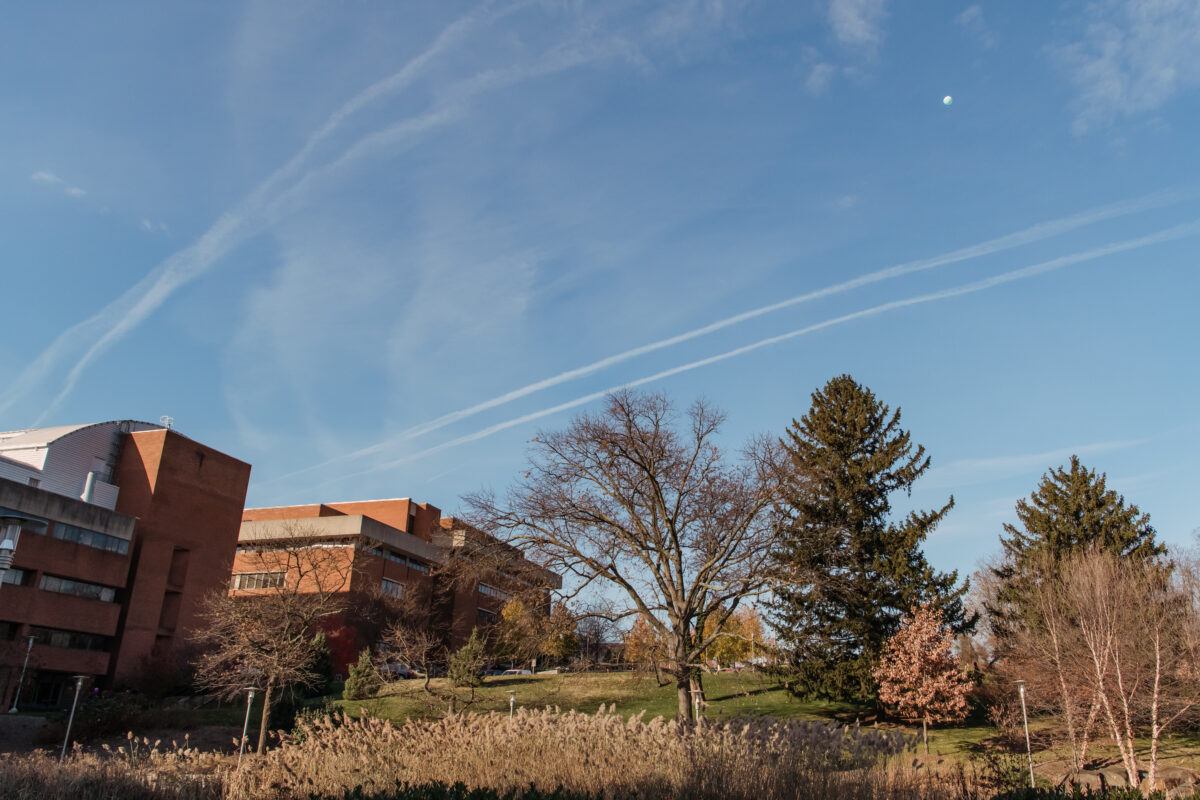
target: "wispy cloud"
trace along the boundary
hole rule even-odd
[[[828,15],[829,22],[837,39],[843,44],[851,46],[871,48],[877,46],[883,39],[882,24],[886,16],[886,8],[887,0],[831,0]]]
[[[538,62],[509,69],[490,70],[450,88],[434,108],[361,138],[317,172],[307,169],[312,155],[356,112],[379,99],[410,87],[436,58],[461,41],[468,30],[526,3],[499,10],[489,6],[449,24],[427,48],[394,74],[371,85],[341,106],[308,138],[302,148],[189,246],[175,253],[95,315],[65,330],[27,366],[0,399],[0,412],[6,410],[21,397],[43,384],[61,362],[83,347],[66,376],[61,390],[43,410],[36,424],[50,416],[73,390],[80,376],[95,359],[140,324],[182,286],[208,271],[221,259],[264,228],[270,217],[304,192],[311,181],[342,169],[350,162],[421,136],[460,117],[465,102],[482,92],[584,63],[588,57],[605,57],[620,49],[620,42],[610,42],[608,48],[586,44],[574,47],[560,46]]]
[[[805,81],[805,90],[811,95],[821,95],[828,91],[837,72],[837,66],[827,62],[818,62],[812,66]]]
[[[943,488],[987,483],[1014,477],[1039,474],[1063,464],[1073,455],[1083,457],[1131,448],[1143,444],[1145,439],[1100,442],[1059,448],[1054,450],[1030,454],[970,459],[960,459],[930,470],[921,483],[923,488]]]
[[[401,443],[527,396],[608,369],[631,359],[676,345],[794,306],[903,276],[994,254],[1016,247],[1036,242],[1103,221],[1176,203],[1195,195],[1192,191],[1171,190],[1126,202],[1109,205],[1037,224],[1019,231],[933,257],[884,268],[861,276],[718,320],[677,335],[639,346],[532,383],[408,429],[389,439],[272,480],[272,482],[390,449]]]
[[[1079,92],[1075,105],[1074,132],[1082,134],[1117,118],[1157,110],[1178,93],[1200,86],[1200,5],[1193,0],[1107,0],[1083,5],[1077,40],[1050,48]]]
[[[42,184],[46,186],[60,187],[64,195],[75,198],[81,198],[87,195],[87,191],[80,187],[72,185],[65,185],[66,181],[61,177],[53,172],[46,170],[40,170],[33,173],[30,177],[31,182]]]
[[[996,37],[986,22],[982,6],[977,3],[966,8],[955,17],[955,24],[971,35],[986,49],[990,49],[996,46]]]
[[[502,431],[593,402],[618,390],[640,386],[725,361],[818,331],[896,310],[981,292],[1005,284],[1026,279],[1103,257],[1200,234],[1200,219],[1145,236],[1113,243],[1031,265],[957,287],[885,303],[837,317],[661,371],[645,377],[625,382],[546,408],[516,417],[422,450],[349,474],[341,474],[320,484],[371,474],[417,460],[451,448],[483,439]],[[384,444],[358,451],[353,456],[379,451],[397,444],[395,439]],[[267,483],[294,477],[317,467],[287,474]],[[334,462],[326,462],[318,467],[327,466]]]

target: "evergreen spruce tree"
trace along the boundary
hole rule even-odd
[[[378,672],[373,662],[370,649],[363,649],[356,664],[350,665],[348,675],[343,688],[343,699],[350,700],[358,700],[373,696],[380,689],[381,682]]]
[[[1092,548],[1110,552],[1123,558],[1142,560],[1159,558],[1165,554],[1166,548],[1157,542],[1147,514],[1143,514],[1136,505],[1126,505],[1122,496],[1106,487],[1106,476],[1087,469],[1073,454],[1069,466],[1050,470],[1030,497],[1016,502],[1016,514],[1021,527],[1005,524],[1001,540],[1003,556],[1000,566],[992,569],[998,584],[994,597],[986,604],[994,632],[1003,639],[1027,610],[1024,603],[1028,582],[1039,578],[1038,570],[1071,554]]]
[[[790,459],[779,508],[785,533],[776,556],[782,582],[771,608],[771,624],[788,662],[784,681],[796,694],[861,699],[873,698],[876,686],[872,673],[885,642],[898,631],[903,614],[916,605],[931,602],[954,632],[972,629],[976,618],[965,613],[962,601],[967,585],[958,583],[957,572],[938,573],[928,564],[921,549],[923,541],[953,506],[953,497],[939,510],[913,512],[900,521],[892,521],[889,496],[898,491],[907,492],[931,464],[922,446],[913,444],[909,433],[900,427],[900,411],[891,412],[870,390],[843,374],[813,393],[811,410],[790,427],[782,443]]]

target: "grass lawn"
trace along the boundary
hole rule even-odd
[[[552,675],[488,677],[468,709],[460,704],[460,709],[476,712],[508,712],[509,692],[513,692],[517,706],[539,708],[548,706],[593,713],[602,705],[615,706],[618,713],[629,716],[645,712],[648,719],[657,716],[674,717],[677,709],[675,684],[659,686],[653,675],[629,672],[614,673],[572,673]],[[825,717],[839,716],[852,718],[858,709],[849,704],[817,701],[798,702],[772,680],[756,672],[705,675],[704,682],[708,700],[705,716],[718,718],[753,715]],[[360,701],[338,701],[352,715],[364,710],[369,714],[398,721],[414,717],[440,716],[445,704],[428,697],[419,679],[389,683],[378,697]],[[433,684],[440,688],[444,681],[436,678]]]

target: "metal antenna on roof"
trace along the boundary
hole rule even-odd
[[[160,422],[163,426],[169,430],[173,428],[174,421],[173,417],[166,415],[160,416]]]

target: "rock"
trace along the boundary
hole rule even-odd
[[[1124,788],[1129,786],[1128,778],[1124,769],[1119,767],[1107,767],[1097,771],[1097,773],[1104,783],[1104,788]]]
[[[1197,773],[1189,769],[1173,765],[1160,765],[1157,769],[1154,790],[1169,790],[1179,787],[1194,787],[1198,781]],[[1141,772],[1142,777],[1148,776],[1148,769]]]
[[[1078,772],[1068,773],[1064,782],[1077,785],[1081,788],[1089,791],[1098,792],[1104,788],[1104,783],[1100,774],[1093,771],[1083,770]]]

